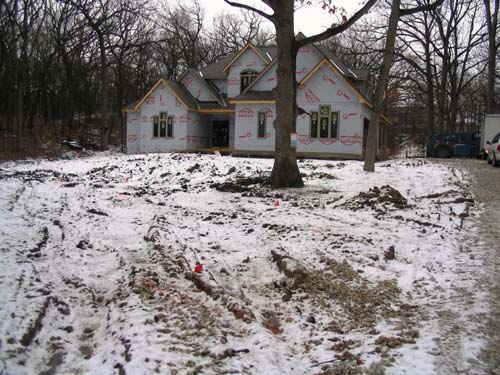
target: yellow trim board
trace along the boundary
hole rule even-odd
[[[229,102],[232,104],[272,104],[276,102],[276,100],[230,100]]]
[[[176,98],[186,109],[190,109],[190,108],[177,94],[170,86],[167,81],[162,78],[163,81],[166,86]]]
[[[136,105],[134,108],[134,112],[135,110],[136,112],[140,110],[140,108],[145,101],[157,88],[162,82],[164,78],[160,78],[147,93]]]
[[[335,66],[329,59],[324,58],[297,84],[302,85],[306,83],[322,66],[326,64],[354,93],[358,98],[362,104],[365,104],[371,108],[371,103],[367,101],[367,99],[346,79],[345,79],[343,75]]]
[[[198,110],[194,110],[194,112],[205,114],[220,113],[235,113],[235,110],[229,109],[202,109]]]
[[[223,71],[225,74],[229,68],[235,61],[239,59],[244,52],[249,48],[251,48],[257,55],[261,60],[267,64],[269,63],[269,60],[262,55],[258,50],[258,49],[254,47],[252,43],[249,43],[239,51],[224,68]]]
[[[391,120],[390,122],[390,119],[383,114],[380,114],[380,118],[386,122],[388,126],[392,126],[393,124]]]

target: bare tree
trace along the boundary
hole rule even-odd
[[[367,145],[365,154],[364,171],[374,172],[376,159],[378,135],[379,121],[383,106],[384,95],[386,90],[387,82],[392,63],[394,58],[395,48],[394,48],[396,39],[398,24],[400,17],[411,15],[423,11],[427,11],[435,8],[442,4],[444,0],[438,0],[431,4],[427,4],[410,8],[401,9],[401,0],[393,0],[391,4],[391,8],[384,52],[383,63],[378,78],[374,96],[372,101],[373,103],[372,114],[367,137]]]
[[[296,117],[304,111],[298,108],[296,101],[297,82],[295,77],[297,52],[303,46],[325,40],[346,30],[370,10],[377,0],[370,0],[348,20],[339,25],[333,25],[321,33],[312,36],[297,40],[294,33],[294,14],[296,9],[294,0],[261,0],[262,4],[267,6],[273,12],[270,13],[245,4],[228,0],[223,0],[229,5],[252,11],[272,22],[275,28],[277,48],[277,86],[275,90],[276,100],[276,117],[275,124],[276,132],[274,164],[270,180],[272,187],[302,187],[303,183],[296,160],[296,150],[291,147],[290,140],[291,133],[296,129]],[[335,10],[330,1],[323,1],[323,5],[333,11]],[[306,3],[306,1],[301,1],[297,3]]]
[[[498,108],[495,108],[494,103],[495,92],[494,90],[496,79],[496,62],[498,53],[500,46],[500,38],[498,38],[498,29],[499,25],[498,21],[499,5],[499,0],[483,0],[486,18],[486,24],[488,36],[488,64],[487,87],[487,100],[486,109],[487,113],[494,113],[498,111]]]
[[[240,16],[232,13],[219,13],[214,19],[214,25],[211,34],[211,39],[217,43],[221,48],[224,55],[229,53],[238,51],[251,41],[254,45],[264,46],[273,43],[275,36],[270,30],[265,29],[263,24],[264,20],[260,15],[243,9]]]

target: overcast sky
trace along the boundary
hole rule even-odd
[[[332,24],[336,22],[336,16],[328,14],[327,12],[322,10],[320,6],[306,6],[296,12],[295,17],[295,26],[296,32],[300,31],[309,36],[323,31]],[[199,0],[200,4],[205,8],[208,18],[212,18],[216,14],[221,11],[229,11],[237,13],[241,10],[237,9],[228,5],[222,0]],[[364,1],[356,0],[335,0],[333,3],[338,6],[344,7],[348,16],[361,7],[364,3]],[[263,3],[249,0],[240,0],[241,3],[250,4],[259,4],[260,9],[265,9]],[[272,25],[268,26],[272,29]]]

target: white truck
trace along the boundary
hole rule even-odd
[[[500,133],[500,114],[488,114],[485,116],[485,120],[483,124],[481,134],[480,153],[483,157],[483,159],[487,159],[488,146],[486,143],[487,141],[491,141],[496,134]]]

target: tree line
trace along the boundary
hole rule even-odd
[[[400,131],[418,136],[423,142],[436,133],[470,132],[479,131],[486,113],[499,113],[500,95],[495,85],[499,78],[497,60],[500,43],[498,19],[499,0],[446,0],[439,7],[400,18],[396,35],[394,59],[385,94],[384,106],[386,114],[401,127]],[[381,4],[373,15],[366,18],[328,44],[345,63],[356,68],[367,68],[375,74],[380,71],[388,21],[388,6]],[[424,0],[415,0],[412,5],[419,6],[429,3]]]
[[[222,13],[209,21],[197,0],[182,3],[150,2],[143,0],[0,0],[0,98],[0,151],[22,152],[39,147],[44,135],[57,144],[70,135],[96,143],[103,149],[107,148],[113,134],[123,126],[121,108],[143,95],[161,75],[174,80],[187,67],[201,67],[239,49],[250,41],[258,45],[275,44],[274,31],[266,27],[261,16],[256,12]],[[445,0],[439,7],[407,15],[399,20],[394,50],[394,58],[383,100],[384,109],[404,130],[427,138],[434,133],[477,130],[485,112],[498,112],[498,97],[494,88],[498,77],[496,64],[500,40],[498,33],[498,16],[499,0]],[[325,42],[347,65],[357,69],[369,69],[375,84],[382,67],[391,7],[391,1],[379,1],[363,19]],[[425,6],[429,0],[410,0],[401,8]],[[304,7],[308,2],[296,1]]]
[[[249,11],[241,14],[219,13],[211,23],[206,19],[204,10],[197,0],[182,3],[162,2],[154,3],[144,0],[0,0],[0,7],[0,147],[0,151],[25,153],[30,149],[41,147],[42,135],[57,144],[75,134],[103,149],[107,148],[113,134],[123,126],[122,108],[145,93],[160,76],[175,79],[185,67],[201,67],[239,49],[250,41],[262,45],[271,44],[274,39],[273,33],[263,26],[262,19]]]

